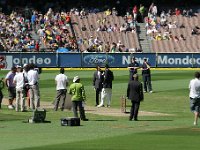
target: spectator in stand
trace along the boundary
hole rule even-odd
[[[83,25],[83,27],[81,27],[82,32],[83,31],[87,31],[86,25]]]
[[[145,8],[141,3],[140,6],[139,10],[141,18],[141,22],[144,22]]]
[[[118,14],[118,12],[115,7],[112,9],[112,15],[117,16]]]
[[[113,42],[110,47],[110,52],[115,53],[117,49],[117,47],[116,43]]]
[[[196,27],[192,29],[191,34],[192,35],[199,35],[198,29]]]
[[[170,21],[168,25],[169,29],[177,28],[176,24],[175,23],[174,21],[173,25]]]
[[[116,25],[118,24],[114,24],[113,29],[114,32],[119,32],[120,30],[120,28]]]
[[[36,11],[33,11],[33,15],[32,13],[31,19],[32,29],[36,30],[36,20],[37,16]]]
[[[160,20],[161,26],[165,26],[167,22],[167,17],[164,11],[163,10],[160,16]]]
[[[153,16],[157,16],[157,11],[158,13],[157,6],[155,4],[152,9],[152,12]]]
[[[104,52],[109,52],[110,50],[110,43],[108,42],[106,42],[104,50]]]
[[[124,46],[121,41],[118,41],[117,46],[118,51],[120,48]]]
[[[137,5],[136,4],[133,8],[133,18],[136,22],[137,21],[138,11]]]
[[[108,9],[104,12],[106,16],[108,16],[112,14],[112,11],[109,9]]]
[[[89,47],[93,47],[94,45],[94,40],[92,35],[91,35],[88,41],[88,43]]]
[[[121,28],[120,26],[120,32],[126,32],[126,28],[125,24],[122,24]]]
[[[176,36],[174,36],[174,41],[177,42],[179,41],[179,38]]]
[[[87,14],[84,8],[80,11],[80,19],[85,18],[87,18]]]
[[[177,16],[181,15],[181,10],[177,8],[175,8],[175,15]]]

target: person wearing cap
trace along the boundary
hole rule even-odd
[[[12,71],[9,71],[5,78],[5,85],[6,85],[8,89],[9,99],[8,109],[14,109],[13,102],[14,101],[16,97],[16,93],[15,84],[13,82],[14,77],[16,74],[17,69],[16,67],[12,67],[11,70]]]
[[[150,94],[151,93],[153,92],[152,89],[151,78],[150,65],[147,60],[147,58],[144,58],[144,60],[142,66],[141,65],[142,70],[142,74],[144,86],[144,92],[147,92],[147,86]]]
[[[80,116],[81,120],[85,121],[89,121],[88,120],[85,115],[85,112],[83,104],[85,100],[86,102],[86,97],[84,87],[82,83],[80,83],[80,78],[77,76],[75,76],[73,80],[73,82],[70,86],[69,89],[69,93],[72,97],[71,96],[72,103],[72,107],[74,115],[74,117],[78,117],[77,107],[79,108]]]
[[[19,109],[19,105],[20,103],[21,112],[25,111],[25,97],[24,88],[23,88],[25,83],[24,81],[23,70],[21,66],[18,66],[17,70],[18,72],[15,76],[13,80],[13,82],[16,86],[16,105],[15,109],[18,113]]]
[[[112,81],[114,80],[114,76],[112,71],[109,69],[109,65],[107,63],[105,66],[104,78],[103,83],[103,88],[101,94],[101,103],[96,107],[104,107],[104,102],[107,97],[108,102],[107,100],[107,107],[110,107],[111,100],[112,94]]]
[[[139,64],[136,60],[135,57],[132,57],[131,62],[128,66],[129,71],[130,75],[130,80],[133,80],[133,75],[136,74],[137,74],[137,69],[139,69]]]
[[[24,64],[23,67],[23,71],[24,81],[25,85],[28,85],[29,87],[28,82],[28,77],[29,65],[28,64]],[[30,101],[29,90],[27,87],[24,91],[24,96],[27,97],[27,106],[30,107]]]
[[[56,85],[57,95],[56,93],[55,103],[54,110],[57,111],[58,109],[59,103],[61,98],[62,103],[61,106],[61,111],[65,110],[64,109],[64,106],[66,97],[68,82],[69,84],[68,77],[63,73],[65,72],[64,68],[61,68],[60,70],[60,74],[58,74],[55,78]]]
[[[96,94],[96,105],[94,106],[98,106],[99,104],[99,100],[100,94],[102,90],[103,86],[103,75],[100,67],[99,64],[96,68],[96,70],[93,75],[93,86],[95,90]]]
[[[28,82],[28,83],[30,87],[29,91],[30,97],[30,109],[32,110],[37,109],[40,105],[40,98],[39,83],[39,76],[38,71],[34,69],[35,67],[35,65],[33,64],[29,64],[29,69],[30,69],[27,74]]]
[[[144,98],[143,93],[143,88],[142,83],[138,81],[139,77],[137,74],[134,74],[133,76],[134,80],[130,80],[128,84],[127,92],[127,96],[130,101],[131,99],[132,106],[131,104],[131,109],[129,119],[130,121],[134,119],[136,122],[138,119],[138,113],[140,105],[140,102],[143,101]]]

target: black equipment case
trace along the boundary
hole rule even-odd
[[[80,118],[72,117],[69,117],[65,118],[61,118],[61,126],[80,126]]]

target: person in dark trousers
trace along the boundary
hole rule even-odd
[[[145,57],[142,65],[142,74],[144,86],[144,92],[147,92],[147,86],[148,88],[149,93],[150,93],[154,92],[152,90],[151,78],[150,65],[148,62],[146,58]]]
[[[72,103],[72,107],[74,115],[74,117],[78,117],[77,107],[79,107],[80,116],[81,120],[85,121],[89,121],[88,120],[85,115],[85,112],[83,104],[85,100],[86,102],[86,97],[84,87],[80,82],[80,78],[77,76],[75,76],[73,80],[73,84],[71,84],[69,90],[69,94],[73,96],[71,97]]]
[[[3,94],[2,89],[4,88],[4,84],[3,79],[4,78],[0,79],[0,108],[1,110],[1,105],[3,98]]]
[[[112,71],[109,69],[109,65],[107,63],[105,66],[104,78],[103,83],[103,88],[101,94],[101,103],[96,107],[104,107],[104,102],[107,97],[108,102],[107,100],[107,107],[110,107],[111,100],[112,94],[112,81],[114,80],[114,76]]]
[[[135,57],[132,57],[131,62],[128,66],[128,67],[130,74],[130,80],[133,80],[133,75],[136,74],[137,74],[137,69],[139,69],[139,64],[136,60]]]
[[[143,93],[143,88],[142,83],[138,81],[138,77],[139,78],[137,74],[134,75],[134,80],[129,81],[127,91],[127,95],[128,99],[130,99],[132,104],[130,114],[129,120],[131,121],[133,118],[135,122],[136,121],[138,120],[138,113],[140,105],[140,102],[143,101],[144,98]]]
[[[61,67],[60,72],[55,78],[56,86],[57,95],[56,93],[55,103],[54,110],[57,111],[58,109],[59,103],[61,99],[62,104],[61,105],[61,111],[65,110],[64,109],[64,106],[66,97],[68,82],[69,84],[68,78],[64,73],[65,71],[63,67],[62,69]]]
[[[103,86],[103,76],[100,66],[98,66],[97,65],[96,70],[93,75],[93,85],[96,92],[96,106],[100,105],[99,104],[99,100],[100,94],[102,90]]]

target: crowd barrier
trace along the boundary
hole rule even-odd
[[[17,65],[21,65],[31,63],[35,63],[39,67],[53,68],[54,67],[75,67],[80,68],[91,67],[95,67],[98,63],[98,65],[103,66],[107,63],[112,67],[123,68],[128,66],[132,57],[135,57],[139,64],[142,64],[144,58],[147,58],[152,67],[165,67],[170,68],[177,67],[184,68],[188,67],[192,67],[196,68],[200,66],[200,53],[0,53],[0,68],[5,69],[9,69],[13,66]]]

